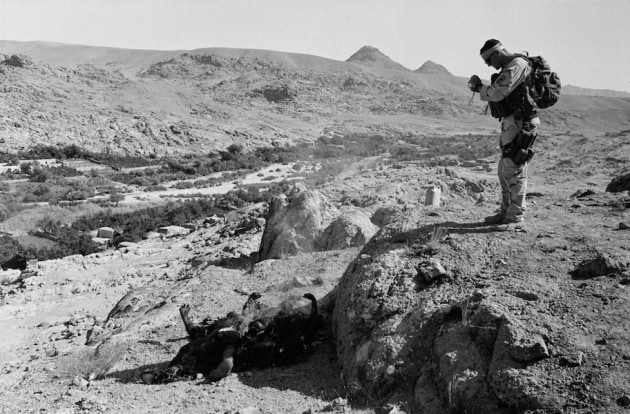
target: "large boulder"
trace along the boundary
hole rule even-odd
[[[377,209],[374,213],[371,218],[371,222],[379,227],[382,227],[394,221],[398,217],[402,214],[402,208],[398,206],[394,205],[386,205]]]
[[[523,307],[523,294],[514,295],[497,288],[490,288],[476,292],[462,286],[461,279],[474,277],[474,265],[458,259],[462,252],[453,240],[443,243],[435,238],[434,225],[409,230],[402,218],[380,230],[364,247],[356,259],[348,266],[337,289],[333,321],[338,360],[341,364],[343,381],[360,387],[383,404],[395,404],[403,400],[419,408],[418,412],[453,413],[473,412],[502,413],[561,409],[562,403],[546,386],[549,379],[538,364],[550,356],[546,341],[553,322],[537,312],[535,307]],[[478,243],[488,243],[480,234]],[[425,248],[429,242],[440,248]]]
[[[256,95],[262,95],[270,102],[279,103],[288,100],[293,99],[297,95],[296,91],[287,85],[270,85],[263,88],[253,90]]]
[[[614,178],[607,186],[605,191],[615,193],[626,191],[630,191],[630,173]]]
[[[18,269],[14,269],[10,268],[4,270],[0,267],[0,285],[10,285],[19,281],[22,271]]]
[[[319,245],[322,250],[335,250],[353,247],[359,247],[365,244],[377,231],[378,227],[371,222],[369,216],[360,211],[349,211],[338,216],[323,232],[319,238]]]
[[[259,260],[277,259],[303,252],[310,252],[322,250],[318,244],[320,234],[340,213],[325,196],[316,190],[307,190],[303,184],[298,183],[288,196],[279,196],[272,199],[266,218],[266,224],[259,251]]]

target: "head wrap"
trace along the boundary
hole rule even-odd
[[[491,39],[487,41],[486,41],[480,51],[481,58],[485,61],[496,51],[503,49],[503,46],[500,41],[499,41],[495,39]]]

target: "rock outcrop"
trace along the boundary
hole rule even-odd
[[[626,191],[630,191],[630,173],[614,178],[607,186],[605,191],[615,193]]]
[[[365,244],[377,231],[378,227],[371,222],[369,216],[360,211],[350,211],[339,216],[326,228],[320,236],[319,246],[323,250],[334,250],[352,247],[359,247]]]
[[[262,88],[256,89],[253,91],[255,95],[260,95],[264,96],[267,101],[271,102],[278,103],[292,99],[296,96],[296,91],[287,85],[270,85]]]
[[[302,252],[311,252],[321,250],[319,243],[319,235],[332,221],[339,213],[329,200],[317,190],[308,190],[299,182],[288,196],[278,196],[271,201],[266,220],[266,226],[262,238],[259,253],[259,260],[282,258]]]
[[[549,379],[538,364],[551,356],[547,342],[550,328],[555,322],[522,304],[535,296],[520,294],[510,294],[499,289],[467,291],[459,281],[473,270],[463,261],[457,259],[458,246],[436,237],[432,225],[407,231],[402,219],[383,228],[368,243],[346,271],[338,288],[333,323],[343,379],[350,384],[358,384],[383,403],[394,403],[402,399],[410,400],[424,412],[482,412],[503,413],[542,409],[559,409],[563,403],[546,386]],[[432,242],[433,248],[426,248]]]
[[[386,206],[379,207],[374,213],[371,218],[371,222],[379,227],[382,227],[394,221],[398,217],[402,214],[402,210],[399,206],[393,205],[384,205]]]
[[[275,198],[271,202],[265,221],[265,229],[263,233],[258,256],[260,261],[268,259],[277,259],[302,253],[342,249],[362,246],[375,234],[378,228],[371,220],[369,215],[359,210],[348,210],[341,212],[321,193],[316,190],[308,190],[299,182],[288,196],[282,195]]]

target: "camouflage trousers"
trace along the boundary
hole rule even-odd
[[[508,222],[521,222],[524,218],[526,207],[525,199],[527,188],[527,163],[520,166],[515,163],[511,158],[502,156],[498,163],[498,174],[501,190],[501,213]],[[531,131],[536,131],[540,123],[538,117],[526,122],[516,119],[512,115],[507,117],[503,118],[501,126],[501,136],[500,143],[502,148],[510,144],[513,139],[525,128]]]

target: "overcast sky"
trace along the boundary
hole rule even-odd
[[[461,77],[477,74],[488,80],[491,71],[479,57],[479,49],[488,38],[500,39],[510,52],[528,51],[533,55],[543,55],[559,74],[563,83],[590,88],[630,91],[630,0],[351,0],[0,0],[0,40],[36,41],[37,40],[86,45],[165,50],[223,47],[265,49],[310,54],[343,61],[363,46],[370,45],[413,71],[429,59],[443,65],[452,73]]]

